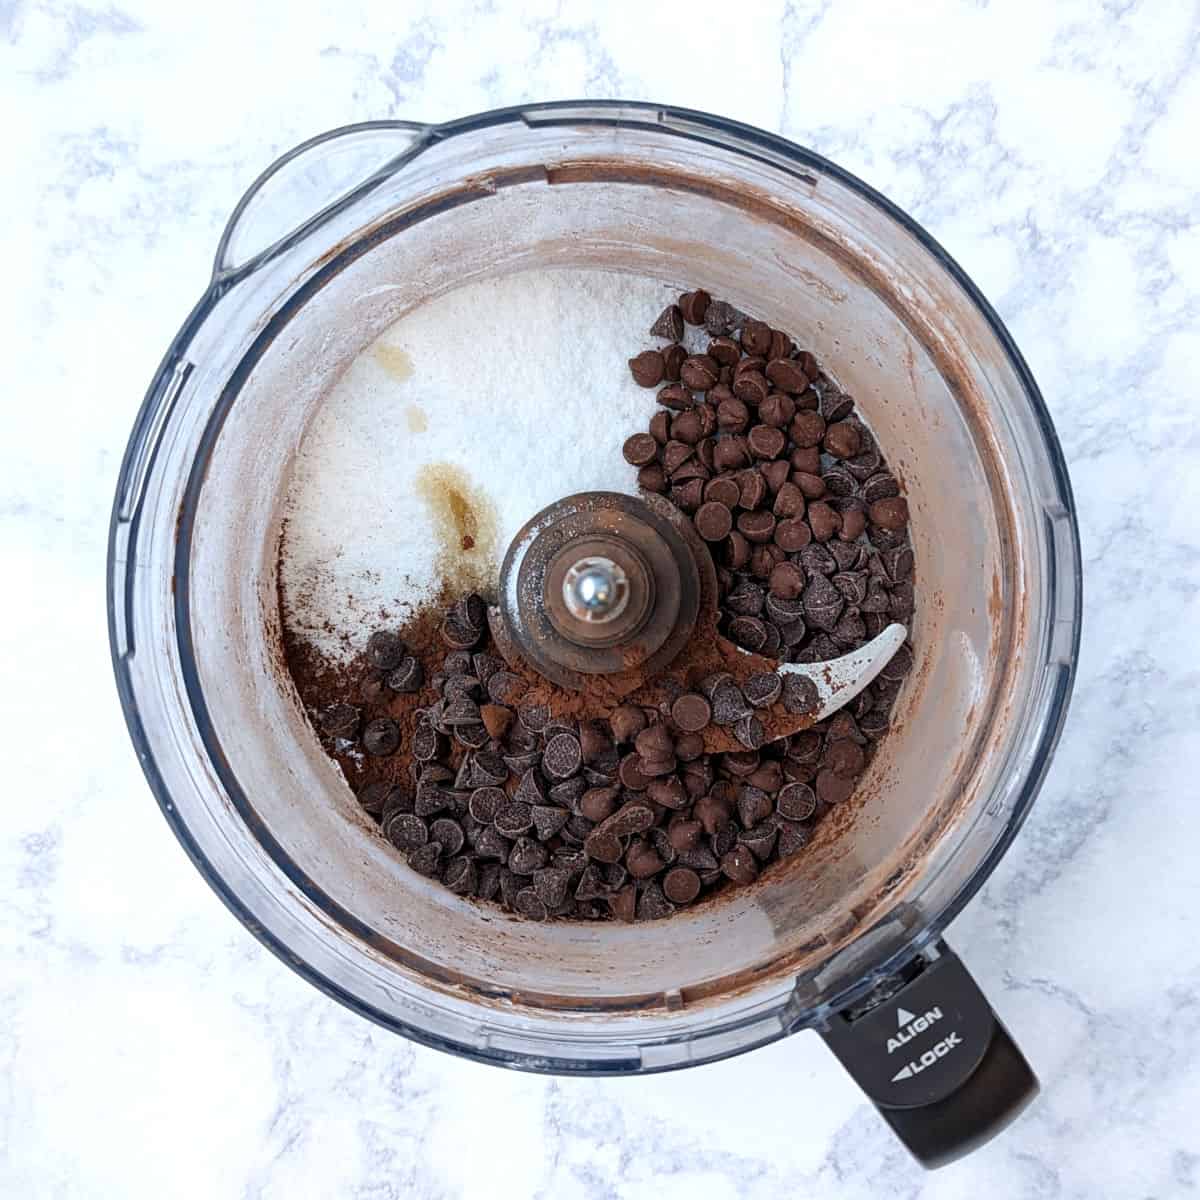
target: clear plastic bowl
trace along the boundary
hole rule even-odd
[[[998,317],[944,250],[890,202],[820,156],[762,132],[702,114],[643,105],[587,103],[499,111],[437,127],[387,122],[339,130],[298,148],[265,173],[238,207],[219,246],[212,283],[170,347],[138,417],[121,472],[111,531],[109,613],[114,666],[130,730],[156,798],[192,860],[238,917],[288,964],[347,1006],[413,1039],[473,1058],[551,1072],[641,1072],[719,1059],[830,1018],[931,945],[1005,852],[1037,792],[1066,714],[1080,631],[1080,559],[1069,482],[1048,415],[1029,372]],[[531,924],[474,906],[410,872],[364,817],[309,726],[281,659],[275,579],[281,497],[305,426],[344,366],[385,327],[427,298],[490,274],[558,264],[635,273],[715,293],[800,337],[853,393],[907,487],[920,580],[916,667],[897,705],[898,730],[874,762],[851,821],[825,822],[810,849],[760,880],[662,924]]]

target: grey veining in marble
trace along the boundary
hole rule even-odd
[[[461,1197],[670,1200],[698,1197],[1171,1198],[1200,1189],[1200,525],[1200,9],[1183,0],[933,0],[919,4],[745,0],[741,4],[373,3],[1,0],[0,93],[6,168],[0,188],[4,345],[0,493],[0,557],[4,562],[0,738],[8,768],[0,815],[0,1195],[7,1197]],[[151,801],[117,711],[105,643],[103,565],[110,494],[130,422],[161,353],[202,288],[225,216],[264,163],[317,130],[374,117],[442,119],[497,105],[568,96],[649,98],[721,112],[811,144],[887,193],[939,237],[996,304],[1029,360],[1057,422],[1079,499],[1086,577],[1086,628],[1074,710],[1042,796],[1014,849],[950,933],[1043,1076],[1042,1098],[1005,1136],[961,1164],[928,1176],[912,1164],[816,1038],[806,1035],[730,1062],[670,1076],[593,1082],[531,1078],[476,1066],[403,1043],[342,1010],[285,969],[231,918],[186,860]]]

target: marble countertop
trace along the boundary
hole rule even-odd
[[[0,744],[14,770],[0,806],[0,1187],[3,1197],[462,1197],[653,1200],[700,1197],[1165,1198],[1200,1190],[1200,804],[1200,532],[1200,153],[1200,13],[1191,1],[932,0],[918,5],[792,0],[674,6],[465,0],[385,6],[354,0],[165,5],[154,0],[0,2],[0,84],[9,167],[0,194],[6,345],[0,448],[0,544],[12,574],[0,607],[4,675]],[[956,1166],[922,1174],[813,1034],[690,1073],[599,1082],[531,1077],[474,1065],[405,1043],[348,1013],[292,974],[238,925],[189,865],[150,798],[117,709],[105,635],[103,566],[110,497],[129,426],[159,357],[204,284],[220,227],[242,190],[276,154],[318,130],[374,117],[442,119],[507,103],[576,96],[647,98],[726,113],[813,146],[886,192],[946,245],[996,304],[1031,364],[1057,422],[1077,490],[1086,576],[1086,625],[1074,707],[1042,796],[1017,843],[950,934],[1043,1078],[1042,1097],[1003,1137]]]

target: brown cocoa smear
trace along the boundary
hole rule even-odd
[[[357,662],[336,664],[284,621],[286,662],[317,732],[369,815],[412,870],[438,880],[455,893],[533,920],[653,920],[704,901],[720,889],[750,883],[782,859],[803,852],[817,822],[848,799],[889,727],[889,713],[914,658],[907,645],[848,707],[788,739],[766,740],[776,718],[812,711],[811,685],[772,672],[774,661],[819,662],[846,654],[914,613],[914,563],[901,487],[849,396],[789,336],[698,290],[682,294],[649,328],[660,344],[634,353],[627,365],[638,385],[657,390],[657,408],[624,447],[641,490],[661,494],[690,517],[717,565],[718,612],[703,615],[685,651],[655,678],[597,676],[578,693],[557,688],[522,661],[506,662],[492,641],[481,591],[491,591],[502,554],[486,499],[453,467],[428,466],[417,483],[436,518],[442,597],[398,624],[380,623]],[[740,746],[735,752],[710,753],[714,732]],[[716,632],[756,657],[748,659],[715,636]]]

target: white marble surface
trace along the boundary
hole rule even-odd
[[[0,610],[0,745],[12,770],[0,804],[0,1195],[7,1197],[464,1197],[653,1200],[693,1197],[1176,1197],[1200,1188],[1200,810],[1195,779],[1200,758],[1200,432],[1197,421],[1200,362],[1200,12],[1184,0],[858,2],[743,0],[740,4],[370,3],[0,0],[0,82],[7,167],[0,190],[4,348],[0,451],[0,556],[10,571]],[[505,103],[572,96],[652,98],[722,112],[812,144],[891,195],[948,246],[998,306],[1032,365],[1060,428],[1079,500],[1087,579],[1085,640],[1073,713],[1042,797],[1018,843],[951,934],[1044,1078],[1043,1097],[1006,1135],[965,1162],[929,1176],[914,1167],[813,1035],[698,1071],[640,1080],[565,1081],[506,1074],[412,1047],[327,1002],[244,933],[188,864],[153,804],[127,741],[111,682],[104,628],[103,561],[111,488],[130,422],[160,354],[203,285],[223,218],[263,163],[315,130],[378,116],[442,119]]]

